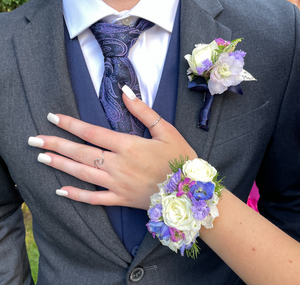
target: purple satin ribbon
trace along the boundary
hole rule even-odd
[[[205,101],[204,105],[200,111],[199,118],[198,128],[208,131],[209,129],[208,125],[211,111],[211,107],[213,103],[215,95],[211,95],[207,84],[197,84],[193,81],[188,83],[188,89],[198,91],[205,91]],[[240,84],[239,84],[235,86],[231,86],[227,89],[230,91],[238,94],[243,95],[242,89]]]

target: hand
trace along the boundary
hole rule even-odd
[[[94,164],[95,158],[102,158],[102,150],[98,148],[73,142],[62,138],[42,135],[28,140],[31,146],[38,146],[57,153],[47,153],[39,156],[39,161],[45,163],[54,168],[58,169],[87,182],[107,188],[110,191],[91,191],[83,190],[70,186],[66,186],[56,193],[71,199],[95,205],[105,205],[110,206],[114,205],[134,207],[144,209],[148,209],[151,195],[158,191],[157,184],[166,180],[166,175],[171,173],[168,162],[173,158],[177,158],[181,155],[187,155],[191,160],[197,157],[195,152],[175,128],[170,124],[162,119],[150,130],[153,139],[147,139],[132,135],[121,133],[86,123],[68,116],[51,114],[49,119],[59,127],[95,145],[110,151],[103,151],[104,163],[97,169]],[[132,100],[123,94],[123,100],[130,112],[140,120],[146,127],[150,127],[158,118],[158,114],[136,97]],[[33,143],[38,138],[39,144]]]

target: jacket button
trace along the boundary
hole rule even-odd
[[[139,267],[135,268],[131,273],[129,278],[130,280],[130,281],[134,282],[138,282],[139,281],[143,278],[144,274],[145,273],[143,268]]]
[[[134,246],[131,250],[131,252],[130,252],[133,257],[137,254],[139,247],[140,246]]]

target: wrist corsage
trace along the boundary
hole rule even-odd
[[[200,248],[197,245],[196,239],[199,235],[199,231],[202,225],[208,229],[213,228],[213,220],[220,215],[216,206],[221,196],[221,191],[223,187],[217,177],[218,175],[216,169],[207,162],[198,158],[191,161],[186,158],[180,157],[180,159],[175,159],[170,162],[170,167],[173,173],[167,176],[167,180],[159,185],[159,192],[151,196],[151,201],[148,213],[150,220],[147,227],[153,238],[157,237],[163,245],[167,246],[176,253],[179,249],[183,257],[185,253],[192,258],[196,258]]]
[[[192,51],[192,55],[188,54],[184,56],[190,66],[187,72],[189,83],[188,87],[190,90],[205,91],[205,104],[200,112],[198,128],[208,131],[208,123],[210,115],[210,110],[214,99],[213,95],[217,94],[221,94],[227,90],[243,95],[243,93],[240,84],[243,81],[248,81],[257,80],[249,73],[243,69],[246,52],[239,50],[235,50],[238,43],[242,41],[242,39],[238,39],[231,41],[226,41],[220,38],[213,40],[210,44],[197,44],[195,49]],[[196,84],[194,80],[198,77],[201,77],[205,79],[206,83],[200,84]]]

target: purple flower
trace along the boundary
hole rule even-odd
[[[192,243],[191,243],[188,245],[183,244],[180,249],[181,255],[182,256],[184,256],[184,252],[185,250],[189,250],[192,246]]]
[[[198,72],[199,77],[200,76],[212,66],[212,61],[208,59],[205,59],[205,60],[201,62],[201,66],[200,67],[196,67],[197,72]]]
[[[229,53],[229,56],[234,56],[235,58],[235,59],[239,60],[243,60],[246,54],[247,53],[241,50],[239,50],[234,52]]]
[[[164,186],[165,189],[167,193],[171,193],[175,191],[177,188],[177,186],[181,179],[182,172],[180,168],[179,168],[177,173],[174,174],[170,180],[169,183]]]
[[[207,204],[204,200],[199,200],[199,201],[194,198],[192,198],[192,204],[191,210],[193,213],[194,218],[199,220],[203,220],[209,215],[210,209]]]
[[[215,184],[211,182],[206,182],[206,183],[199,181],[197,181],[191,188],[191,192],[196,200],[209,200],[213,195],[215,187]]]
[[[195,181],[191,180],[191,179],[186,177],[183,182],[182,180],[178,185],[178,191],[176,195],[177,197],[181,197],[182,195],[187,194],[187,196],[189,192],[191,187],[195,184]]]
[[[160,204],[156,204],[154,207],[149,209],[148,213],[151,220],[152,221],[158,222],[162,215],[162,205]]]
[[[220,38],[216,39],[215,38],[215,42],[219,45],[217,46],[221,45],[226,47],[230,44],[232,43],[229,41],[225,41],[224,39]]]
[[[170,237],[170,233],[169,228],[164,222],[157,222],[151,221],[145,225],[147,226],[149,232],[152,233],[153,238],[155,238],[156,233],[159,237],[159,239],[167,239]]]
[[[185,239],[185,237],[184,233],[174,228],[169,228],[170,233],[171,237],[170,238],[172,242],[177,242],[182,239]]]

